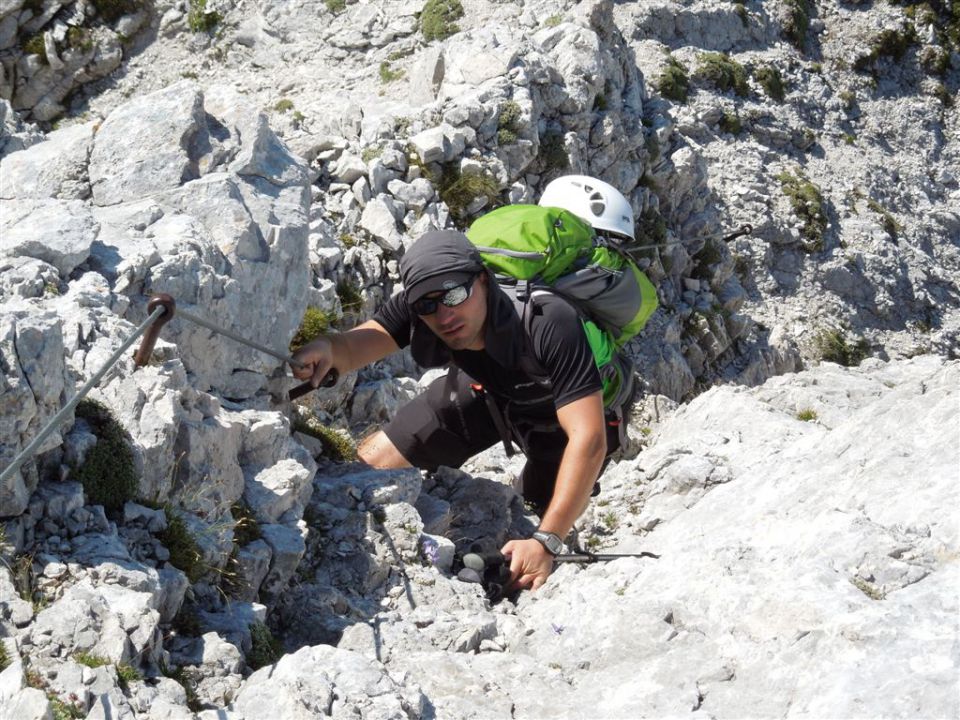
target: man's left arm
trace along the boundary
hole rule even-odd
[[[567,443],[558,471],[554,492],[539,529],[565,538],[576,520],[586,508],[606,455],[606,435],[602,392],[598,391],[567,404],[556,410],[559,422],[567,437]],[[532,539],[509,541],[501,551],[511,559],[511,573],[514,589],[530,588],[535,590],[544,583],[552,570],[553,558],[540,542]]]

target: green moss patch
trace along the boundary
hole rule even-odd
[[[336,462],[347,462],[356,459],[357,454],[355,445],[350,437],[346,433],[327,426],[322,423],[313,415],[301,409],[300,413],[293,419],[293,430],[318,439],[323,445],[325,455]]]
[[[197,582],[203,574],[205,570],[200,549],[194,537],[188,528],[186,522],[181,514],[170,506],[164,508],[167,518],[167,528],[156,536],[170,553],[169,563],[184,572],[191,583]]]

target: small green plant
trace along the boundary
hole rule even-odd
[[[884,229],[894,240],[898,239],[899,233],[903,231],[903,226],[896,220],[894,216],[876,201],[872,198],[868,198],[867,203],[868,208],[881,216]]]
[[[281,645],[264,623],[256,622],[249,625],[252,647],[246,658],[247,665],[254,670],[276,663],[283,655]]]
[[[619,518],[614,510],[604,513],[600,520],[611,530],[615,530],[619,525]]]
[[[41,32],[30,37],[22,43],[22,48],[24,53],[38,56],[43,64],[48,64],[48,60],[46,52],[46,48],[44,38]]]
[[[570,165],[569,157],[565,145],[563,133],[557,130],[547,130],[541,138],[538,153],[537,160],[543,173],[567,170]]]
[[[186,695],[187,703],[188,708],[193,712],[200,712],[203,708],[203,703],[200,701],[196,691],[196,681],[191,673],[182,666],[171,669],[161,660],[159,667],[161,674],[168,678],[172,679],[183,687]]]
[[[99,17],[109,23],[113,23],[124,15],[135,12],[139,7],[141,3],[137,0],[92,0],[92,4],[96,10]]]
[[[827,219],[820,189],[814,184],[801,175],[795,175],[785,171],[776,177],[780,181],[784,193],[790,201],[793,211],[803,223],[801,234],[810,244],[810,249],[817,250],[822,249],[824,235],[827,225]]]
[[[824,361],[836,363],[848,367],[858,366],[867,357],[870,348],[868,342],[863,338],[858,338],[851,344],[840,330],[822,330],[814,339],[814,347],[820,359]]]
[[[551,28],[558,26],[563,21],[563,16],[559,14],[555,14],[550,16],[544,20],[543,25],[544,27]]]
[[[262,537],[260,526],[253,512],[247,504],[242,501],[238,501],[231,506],[230,513],[235,522],[233,534],[233,538],[235,543],[240,546],[244,546]]]
[[[72,26],[67,29],[66,40],[68,47],[85,52],[92,50],[94,45],[92,33],[88,29]]]
[[[485,173],[465,175],[461,173],[456,163],[450,163],[444,167],[443,173],[438,186],[438,193],[440,197],[446,204],[453,218],[462,225],[468,224],[470,208],[478,198],[485,197],[487,201],[484,207],[497,206],[500,202],[498,185],[493,177]]]
[[[814,421],[818,418],[818,414],[813,409],[805,408],[798,411],[796,415],[796,418],[801,421],[808,422]]]
[[[60,295],[60,290],[59,285],[55,282],[51,281],[44,284],[44,294],[52,296],[56,296]]]
[[[356,459],[356,447],[350,437],[345,433],[329,427],[320,422],[315,416],[303,412],[296,417],[293,422],[293,430],[308,435],[317,439],[322,443],[325,455],[338,462],[347,462]]]
[[[295,126],[300,127],[303,123],[307,117],[303,113],[298,110],[294,110],[291,117]]]
[[[512,100],[507,100],[499,107],[498,128],[497,138],[500,145],[509,145],[515,143],[522,126],[522,111],[518,103]]]
[[[280,100],[275,104],[273,109],[277,112],[284,113],[294,109],[294,103],[290,100],[285,98]]]
[[[344,313],[358,313],[362,310],[363,304],[363,300],[359,286],[355,282],[348,279],[343,279],[337,284],[336,291]]]
[[[75,479],[81,483],[89,503],[102,505],[107,512],[118,512],[128,500],[133,500],[138,490],[138,479],[135,472],[134,457],[129,436],[105,405],[97,401],[86,398],[77,405],[75,415],[85,420],[98,438],[97,442],[87,453],[81,466],[76,469]]]
[[[354,236],[348,233],[342,233],[339,239],[344,248],[351,248],[356,246],[357,242]]]
[[[589,551],[594,552],[600,549],[602,545],[602,541],[599,536],[591,535],[586,540],[584,544],[586,549]]]
[[[198,637],[202,635],[203,631],[199,614],[195,605],[186,601],[181,606],[179,611],[172,621],[171,626],[178,635],[193,637]]]
[[[626,588],[626,586],[623,586],[616,589],[615,592],[616,595],[621,597],[625,594]]]
[[[658,79],[657,86],[661,95],[671,100],[682,103],[686,102],[689,90],[689,78],[686,67],[674,57],[668,55],[667,62]]]
[[[665,242],[667,238],[667,227],[666,222],[659,210],[653,207],[648,207],[637,219],[637,239],[642,238],[645,244],[654,244],[659,245]]]
[[[908,26],[902,30],[886,29],[876,36],[871,44],[870,54],[858,58],[854,64],[854,69],[861,71],[869,69],[882,57],[887,57],[897,60],[901,60],[909,48],[919,41],[913,26]]]
[[[7,649],[6,643],[0,640],[0,673],[8,667],[13,662]]]
[[[742,122],[740,118],[735,112],[729,111],[724,111],[723,115],[718,124],[719,127],[722,132],[737,135],[742,131]]]
[[[325,5],[328,10],[334,15],[338,14],[342,12],[346,9],[346,0],[324,0]]]
[[[297,331],[290,343],[290,351],[294,352],[329,330],[331,323],[329,315],[319,308],[310,305],[305,312],[303,318]]]
[[[189,7],[187,21],[188,26],[191,31],[197,33],[201,32],[211,34],[216,27],[222,22],[222,17],[217,11],[206,11],[207,0],[189,0]]]
[[[368,163],[377,158],[381,157],[384,149],[378,145],[367,145],[361,152],[361,158],[364,163]]]
[[[463,17],[464,13],[463,7],[459,0],[427,0],[420,15],[420,28],[425,40],[429,41],[446,39],[460,30],[456,21]]]
[[[191,583],[197,582],[203,574],[205,569],[202,560],[202,554],[198,545],[181,514],[170,505],[163,507],[167,517],[167,528],[156,536],[169,552],[170,556],[169,560],[172,565],[184,572]]]
[[[392,70],[389,61],[384,61],[380,63],[379,70],[379,75],[381,83],[386,84],[403,78],[406,73],[402,70]]]
[[[847,145],[851,146],[855,145],[856,141],[856,137],[849,133],[844,133],[842,136],[843,142]]]
[[[91,668],[96,668],[112,664],[110,660],[107,658],[86,652],[78,652],[72,656],[74,661],[83,666]]]
[[[858,577],[853,577],[850,581],[854,586],[870,598],[879,601],[885,599],[886,595],[874,585]]]
[[[80,700],[73,700],[69,702],[61,700],[53,691],[47,691],[47,698],[49,702],[53,720],[80,720],[86,717],[86,711]]]
[[[737,95],[745,97],[749,94],[749,89],[746,70],[741,64],[724,53],[711,52],[699,54],[696,72],[697,76],[706,80],[722,91],[733,90]]]
[[[845,110],[848,111],[854,107],[857,99],[856,94],[853,90],[843,90],[838,95],[838,97],[843,104]]]
[[[787,15],[782,25],[784,33],[794,46],[802,51],[805,44],[810,22],[811,6],[810,0],[787,0],[785,4]]]
[[[142,674],[135,668],[131,665],[126,663],[120,663],[116,668],[118,679],[121,687],[127,687],[130,683],[142,680],[143,678]]]
[[[761,86],[769,97],[778,102],[782,102],[785,97],[785,93],[782,78],[779,71],[776,67],[769,65],[762,65],[755,70],[753,74],[754,78]]]

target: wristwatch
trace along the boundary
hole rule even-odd
[[[562,553],[563,549],[563,542],[561,538],[554,533],[537,530],[533,533],[532,538],[540,542],[543,546],[551,555],[556,556]]]

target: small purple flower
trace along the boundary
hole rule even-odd
[[[431,538],[424,538],[421,543],[421,549],[424,556],[432,565],[436,565],[439,559],[439,546],[437,542]]]
[[[551,623],[551,627],[554,633],[558,635],[561,635],[565,629],[565,626],[553,623]]]

